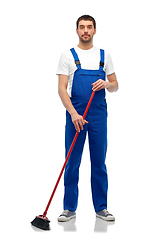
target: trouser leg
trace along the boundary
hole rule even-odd
[[[100,112],[95,114],[93,124],[90,124],[90,127],[88,131],[89,139],[90,152],[91,164],[91,180],[92,196],[94,207],[96,212],[98,212],[104,209],[107,209],[107,202],[108,180],[107,171],[106,167],[105,162],[107,147],[107,115],[106,110],[105,108],[104,113],[100,111]]]
[[[76,211],[77,206],[78,202],[78,190],[79,172],[79,168],[81,161],[82,154],[86,136],[86,128],[84,125],[84,130],[80,132],[77,139],[69,159],[65,169],[64,180],[65,191],[64,196],[64,210],[75,211]],[[72,122],[69,114],[67,115],[66,128],[65,137],[66,157],[72,143],[74,137],[76,133],[75,128]]]

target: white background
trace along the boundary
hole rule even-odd
[[[1,228],[0,235],[5,239],[13,238],[20,239],[53,239],[67,236],[71,239],[80,238],[88,234],[94,239],[101,237],[108,239],[141,239],[147,237],[155,240],[160,238],[159,229],[160,200],[159,187],[160,178],[159,171],[159,162],[160,158],[159,149],[160,123],[159,105],[160,101],[159,92],[159,58],[160,54],[159,15],[159,2],[155,0],[137,0],[131,1],[123,0],[81,1],[17,0],[1,0],[0,5],[0,155],[0,224]],[[110,224],[96,219],[92,203],[90,185],[90,163],[87,140],[85,147],[80,172],[80,181],[79,185],[80,193],[76,221],[62,225],[57,224],[57,217],[62,212],[63,204],[63,179],[61,180],[47,215],[51,222],[51,231],[45,232],[37,230],[31,227],[30,222],[38,215],[43,213],[47,204],[53,188],[64,162],[64,145],[65,111],[57,92],[57,76],[55,75],[60,55],[64,51],[78,44],[78,38],[75,31],[77,18],[84,14],[90,14],[97,20],[97,33],[94,38],[94,45],[108,50],[111,55],[119,84],[119,91],[115,93],[107,93],[108,111],[108,150],[106,162],[109,176],[108,210],[116,216],[115,224]]]

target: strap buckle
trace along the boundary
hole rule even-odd
[[[100,61],[100,66],[104,67],[104,63]]]
[[[81,65],[81,64],[79,60],[77,61],[75,61],[76,67],[77,65]]]

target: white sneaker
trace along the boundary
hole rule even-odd
[[[58,217],[58,221],[61,222],[65,222],[71,220],[71,219],[76,217],[76,213],[74,212],[72,212],[68,210],[64,210],[62,214]]]
[[[115,221],[115,217],[111,214],[105,209],[101,211],[96,213],[96,216],[106,221]]]

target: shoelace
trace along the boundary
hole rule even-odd
[[[102,210],[104,211],[105,215],[109,214],[108,210],[106,209]]]
[[[64,210],[62,214],[63,215],[67,216],[67,215],[69,211],[68,210]]]

